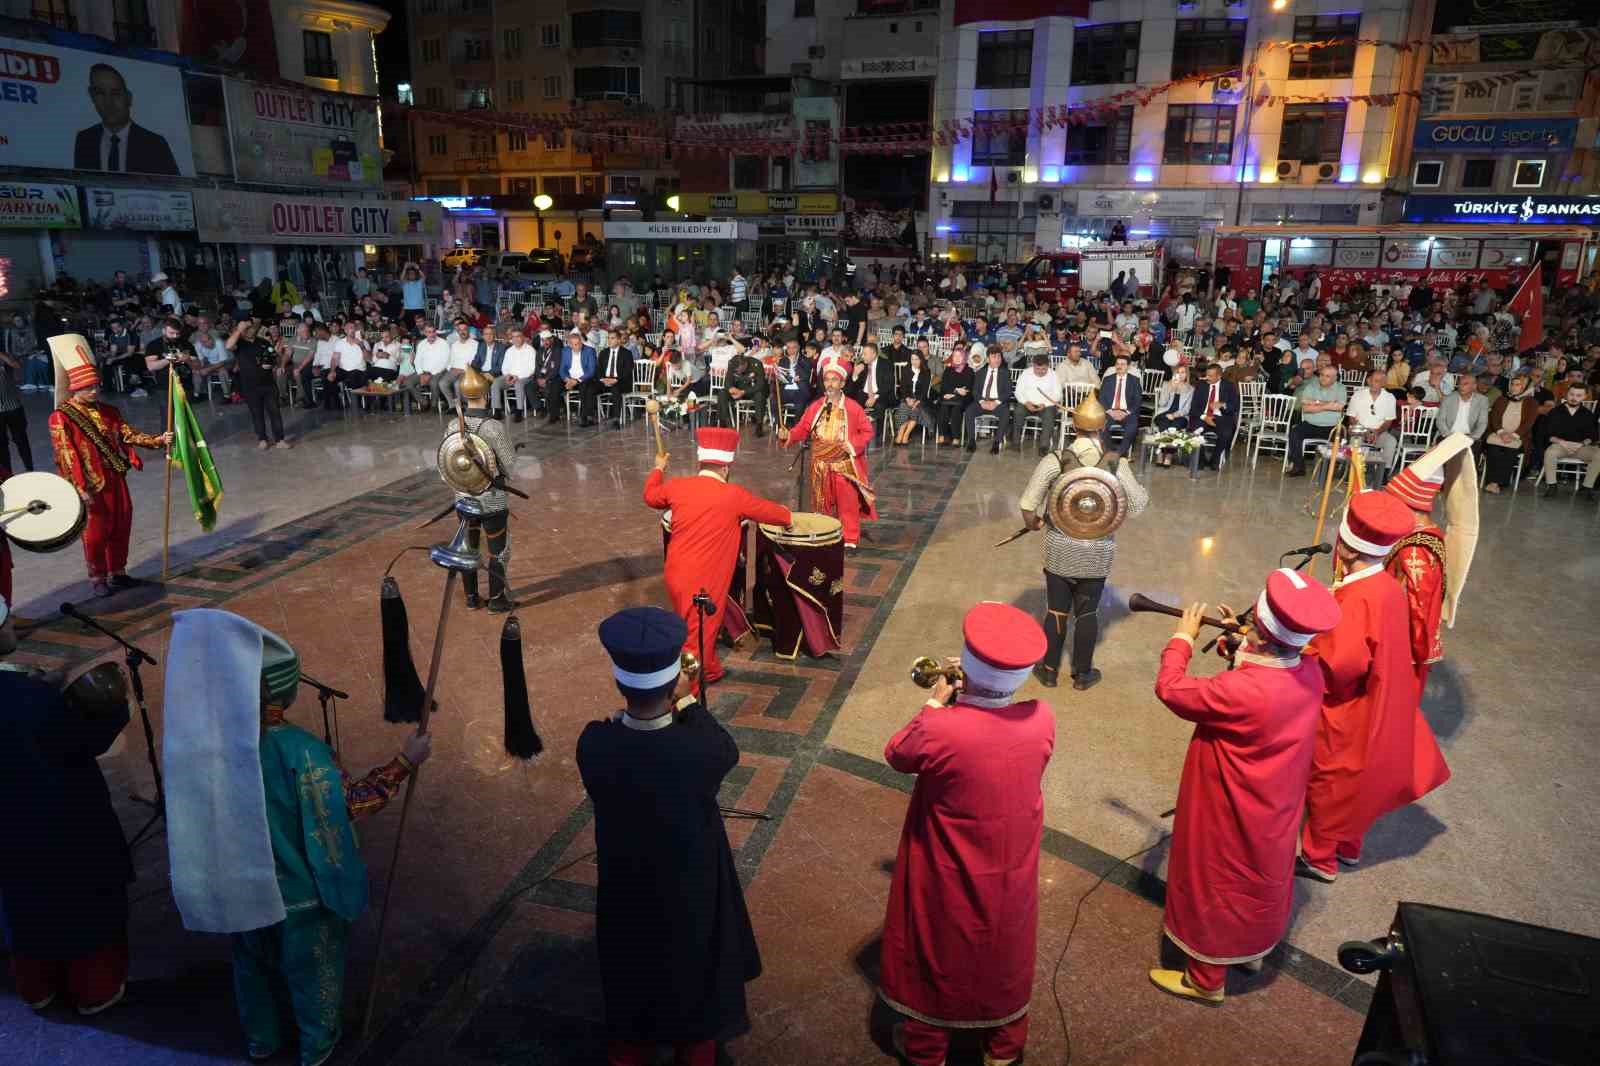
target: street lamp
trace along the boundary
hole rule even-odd
[[[680,209],[680,198],[676,193],[666,198],[665,203],[667,209],[677,214]]]
[[[539,247],[543,249],[545,241],[543,212],[547,210],[553,206],[553,198],[547,194],[541,193],[534,197],[532,201],[537,213],[537,239]]]

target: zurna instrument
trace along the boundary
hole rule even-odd
[[[1140,593],[1134,593],[1129,598],[1128,607],[1131,612],[1147,612],[1158,613],[1180,618],[1185,614],[1182,609],[1155,601]],[[1202,625],[1212,626],[1230,633],[1239,633],[1245,630],[1247,626],[1234,622],[1230,622],[1208,616],[1201,616]]]

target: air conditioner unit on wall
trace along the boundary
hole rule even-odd
[[[1022,178],[1022,174],[1020,170],[1009,170],[1006,174],[1006,180],[1008,184],[1016,185],[1020,183]]]
[[[1339,164],[1324,162],[1317,165],[1315,169],[1315,179],[1318,183],[1333,182],[1337,180],[1339,172]]]
[[[1275,172],[1279,180],[1295,180],[1299,178],[1302,164],[1295,160],[1280,160],[1276,163]]]
[[[1037,198],[1037,208],[1040,214],[1055,214],[1056,206],[1054,194],[1046,193],[1042,193]]]

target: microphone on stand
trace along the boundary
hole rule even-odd
[[[1283,553],[1280,558],[1294,555],[1308,557],[1332,553],[1332,545],[1326,542],[1299,548],[1291,549]]]

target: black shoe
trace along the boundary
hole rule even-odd
[[[471,610],[479,609],[482,605],[479,594],[470,592],[465,595],[465,603],[466,609]]]
[[[1000,451],[1000,443],[997,441],[992,443],[989,452],[992,455],[998,455]]]
[[[1540,496],[1546,498],[1556,496],[1558,489],[1558,485],[1554,483],[1548,483],[1540,490]]]
[[[1292,467],[1283,476],[1291,478],[1297,478],[1306,476],[1307,472],[1304,467]]]
[[[1073,680],[1073,689],[1080,691],[1086,690],[1100,681],[1102,675],[1098,669],[1091,669],[1082,674],[1074,675]]]
[[[1578,493],[1578,497],[1587,501],[1592,500],[1596,497],[1596,489],[1586,486],[1581,488]]]
[[[506,594],[502,593],[490,598],[486,604],[487,610],[491,613],[507,613],[515,609],[515,604]]]
[[[586,418],[580,421],[580,428],[589,428],[596,425],[596,421],[591,418]]]
[[[512,417],[512,421],[515,423],[522,423],[525,419],[523,412],[517,412]]]
[[[969,452],[975,452],[977,447],[976,441],[970,441],[965,445],[965,449]]]
[[[1056,670],[1039,663],[1033,667],[1032,674],[1045,688],[1058,688],[1058,674]]]
[[[620,429],[622,425],[620,419],[612,419],[609,424],[609,428],[616,430]]]
[[[144,583],[139,580],[125,574],[118,574],[112,576],[109,580],[110,587],[116,590],[126,589],[136,587]]]

